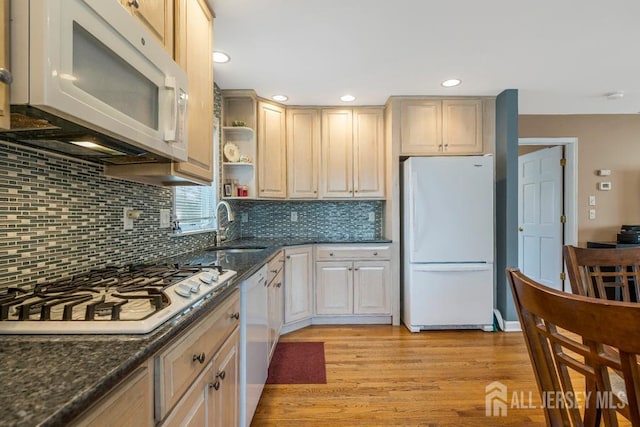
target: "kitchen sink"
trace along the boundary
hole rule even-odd
[[[207,250],[212,251],[230,253],[239,253],[237,254],[246,253],[259,252],[267,248],[267,246],[223,246],[217,247],[210,248]]]

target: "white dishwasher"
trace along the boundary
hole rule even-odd
[[[265,265],[253,275],[241,284],[240,354],[240,426],[245,427],[250,425],[268,375],[268,354],[269,340],[267,290],[267,266]]]

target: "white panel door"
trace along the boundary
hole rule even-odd
[[[313,315],[312,276],[313,267],[312,258],[312,247],[307,247],[285,248],[285,268],[284,293],[285,295],[284,322],[289,323],[309,318]]]
[[[316,314],[321,315],[330,315],[353,314],[353,263],[349,261],[337,261],[333,262],[316,262]]]
[[[354,263],[354,314],[391,314],[391,272],[390,261],[359,261]]]
[[[562,269],[563,223],[561,223],[563,191],[561,157],[562,159],[562,146],[555,146],[519,156],[519,176],[518,215],[519,221],[518,266],[524,274],[550,287],[561,290],[563,285],[560,276]]]
[[[410,201],[404,207],[408,210],[409,224],[405,224],[410,238],[410,263],[431,262],[493,262],[494,244],[494,208],[493,203],[494,185],[493,156],[452,156],[450,157],[430,157],[410,158],[408,162],[409,186],[405,185],[405,199]]]

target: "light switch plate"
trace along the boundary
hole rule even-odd
[[[590,195],[589,198],[589,206],[595,206],[596,204],[596,200],[595,195]]]
[[[370,212],[368,217],[368,221],[370,222],[374,222],[375,220],[375,214],[374,212]]]
[[[590,209],[589,212],[589,220],[595,220],[596,218],[596,210],[594,209]]]
[[[248,213],[244,212],[242,213],[241,214],[241,222],[244,223],[248,222]]]
[[[123,209],[123,216],[124,230],[132,230],[133,228],[133,218],[129,217],[128,213],[134,209],[130,207],[126,207],[124,208]]]

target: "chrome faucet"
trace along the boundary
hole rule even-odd
[[[224,206],[227,212],[227,222],[230,223],[234,221],[234,215],[232,209],[230,205],[227,201],[221,200],[216,206],[215,212],[217,217],[220,206]],[[216,234],[216,246],[223,242],[227,238],[226,234],[228,227],[220,227],[220,222],[218,219],[217,224],[218,228]]]

